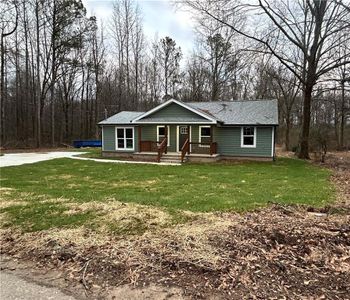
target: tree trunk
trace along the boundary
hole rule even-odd
[[[74,110],[75,106],[74,105],[74,97],[72,97],[74,96],[70,97],[71,114],[70,119],[71,119],[70,126],[70,134],[69,136],[71,140],[74,135],[74,129],[75,125],[74,112],[75,114]]]
[[[287,114],[286,119],[286,123],[285,140],[285,149],[286,151],[290,151],[290,127],[291,125],[290,116],[291,115]]]
[[[334,107],[334,130],[335,138],[337,146],[337,150],[340,150],[341,147],[340,146],[339,136],[338,132],[339,124],[338,115],[338,111],[336,103],[336,99],[334,99],[335,104]]]
[[[36,21],[36,44],[37,48],[36,59],[36,77],[37,75],[36,84],[37,101],[36,110],[36,115],[37,113],[36,120],[36,145],[39,149],[41,146],[41,119],[42,113],[41,92],[40,70],[40,34],[39,13],[39,3],[37,0],[35,9]]]
[[[341,85],[341,111],[340,130],[340,141],[339,145],[341,150],[344,148],[344,136],[345,118],[345,80],[342,80]]]
[[[52,52],[52,72],[51,93],[51,146],[54,147],[55,145],[55,100],[54,102],[55,94],[55,88],[57,71],[56,64],[56,37],[57,33],[56,22],[56,18],[57,10],[56,1],[54,0],[53,5],[52,34],[51,40]]]
[[[82,138],[84,130],[84,115],[85,117],[84,111],[84,107],[85,83],[85,71],[83,66],[82,71],[82,85],[81,89],[80,104],[80,133],[79,138]]]
[[[24,95],[29,98],[27,100],[32,99],[32,95],[31,95],[29,87],[29,59],[28,38],[28,31],[26,9],[25,2],[23,2],[23,26],[24,30],[25,48],[25,91]],[[31,110],[28,106],[28,101],[26,101],[26,108],[24,114],[26,119],[24,127],[25,131],[23,135],[25,137],[29,137],[32,132],[30,127],[29,124],[31,124],[30,119],[31,114],[32,116],[32,112]]]
[[[337,100],[338,101],[336,93],[336,88],[335,86],[333,93],[333,100],[334,118],[334,131],[337,148],[335,149],[340,150],[339,132],[339,121],[338,116],[339,118],[338,104]],[[330,123],[332,122],[327,122]]]
[[[89,112],[90,114],[89,107],[89,87],[90,75],[90,71],[88,68],[87,72],[86,81],[86,89],[85,106],[85,128],[84,137],[87,138],[89,137],[90,126],[89,119]]]
[[[168,94],[168,57],[166,53],[164,68],[165,84],[165,96],[169,95]]]
[[[303,101],[303,115],[302,130],[300,140],[300,147],[298,157],[302,159],[310,159],[309,154],[309,136],[310,124],[311,108],[312,92],[313,86],[311,85],[306,85],[305,87]]]
[[[68,113],[69,107],[68,102],[69,100],[67,98],[63,101],[65,101],[64,106],[64,124],[65,122],[64,131],[64,141],[67,142],[68,142],[69,130],[69,117]]]
[[[95,132],[95,138],[97,139],[99,136],[99,126],[97,125],[99,117],[99,94],[100,92],[99,83],[100,85],[99,80],[98,72],[97,70],[96,79],[96,91],[94,112],[94,116]]]
[[[16,141],[20,140],[21,138],[20,134],[22,133],[21,128],[22,122],[20,111],[22,107],[21,101],[20,90],[20,73],[19,58],[18,37],[18,33],[16,30],[15,35],[15,98],[15,113],[16,117],[15,128],[15,133]]]
[[[5,142],[5,91],[5,71],[4,67],[5,61],[5,53],[4,38],[2,33],[1,35],[1,44],[0,49],[1,57],[0,86],[0,117],[1,121],[0,138],[0,146],[3,146]]]

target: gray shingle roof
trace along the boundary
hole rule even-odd
[[[104,125],[123,124],[130,124],[132,120],[144,113],[144,112],[124,111],[122,111],[98,123],[100,125]]]
[[[278,125],[278,105],[277,100],[246,100],[242,101],[230,101],[208,102],[187,102],[184,104],[194,109],[206,114],[219,122],[221,122],[225,125]],[[100,122],[99,125],[128,124],[145,112],[123,111]],[[171,122],[190,122],[192,121],[180,117],[169,119],[160,119],[150,118],[143,119],[136,123],[147,123],[147,121],[157,122],[161,123],[166,121]]]
[[[193,102],[185,103],[192,107],[205,112],[211,115],[216,119],[222,122],[226,125],[278,125],[278,105],[277,100],[246,100],[244,101],[209,102]]]

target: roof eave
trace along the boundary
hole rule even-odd
[[[195,121],[146,121],[142,122],[142,121],[137,122],[133,122],[132,124],[139,125],[156,124],[175,124],[184,125],[189,124],[193,125],[198,124],[218,124],[218,122],[216,121],[211,121],[207,120],[209,121],[199,121],[201,122]]]

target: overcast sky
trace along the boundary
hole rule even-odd
[[[143,17],[143,25],[144,32],[148,40],[153,41],[156,33],[158,33],[159,39],[166,36],[172,37],[181,48],[185,56],[192,50],[195,38],[195,35],[193,29],[194,24],[189,13],[179,9],[174,8],[168,0],[133,0],[138,3]],[[102,20],[105,25],[107,25],[112,14],[112,8],[113,0],[82,0],[88,12],[88,16],[92,15],[96,15],[99,21]]]

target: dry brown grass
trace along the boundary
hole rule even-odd
[[[126,253],[131,258],[140,260],[145,266],[150,264],[146,254],[148,249],[157,249],[167,256],[172,256],[176,255],[176,259],[185,262],[195,262],[215,269],[223,259],[225,253],[219,253],[209,242],[209,238],[227,230],[230,226],[234,226],[241,217],[237,214],[232,215],[218,215],[209,213],[205,214],[196,214],[196,221],[175,225],[171,227],[164,227],[171,223],[171,216],[167,213],[158,209],[133,205],[126,205],[122,203],[87,203],[78,207],[74,205],[68,204],[72,209],[69,213],[78,213],[93,210],[101,211],[101,216],[95,220],[99,225],[99,231],[92,230],[82,226],[78,228],[57,228],[39,232],[23,233],[19,230],[13,229],[4,229],[0,230],[0,236],[10,235],[18,240],[17,248],[22,248],[25,244],[28,249],[44,250],[49,241],[54,241],[62,247],[66,247],[73,244],[77,252],[85,250],[86,247],[103,246],[113,243],[113,248]],[[105,229],[103,224],[129,222],[134,217],[140,218],[152,228],[141,235],[117,236]],[[195,214],[187,212],[191,215]]]

